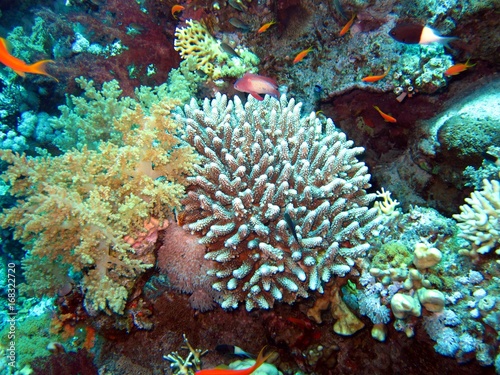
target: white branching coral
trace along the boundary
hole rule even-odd
[[[489,180],[485,179],[483,182],[483,190],[472,192],[470,197],[465,199],[467,204],[460,206],[461,213],[452,216],[458,221],[458,225],[462,232],[460,236],[471,242],[472,248],[471,252],[466,250],[461,252],[474,258],[481,254],[487,254],[494,248],[497,254],[500,254],[500,182],[497,180]]]
[[[323,292],[323,285],[336,275],[345,276],[354,264],[356,258],[363,256],[371,248],[367,241],[371,229],[378,224],[378,210],[367,206],[376,198],[375,194],[367,194],[366,189],[370,187],[367,167],[355,157],[365,151],[347,140],[345,134],[337,130],[329,118],[326,124],[326,135],[321,134],[321,125],[313,112],[307,117],[300,118],[301,103],[295,104],[294,98],[288,101],[284,95],[278,100],[267,96],[261,103],[250,96],[244,106],[237,96],[232,101],[218,94],[213,101],[205,100],[201,109],[194,99],[176,119],[185,123],[187,140],[203,157],[196,176],[190,179],[191,186],[184,202],[185,208],[183,220],[189,230],[203,235],[199,241],[209,247],[205,258],[216,261],[218,266],[210,272],[219,279],[212,286],[222,294],[221,307],[234,308],[243,300],[247,309],[272,307],[275,300],[291,303],[298,297],[308,297],[308,290]]]

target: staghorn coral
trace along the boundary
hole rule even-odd
[[[187,140],[203,157],[202,164],[196,168],[198,176],[190,178],[191,187],[187,198],[183,200],[185,211],[183,219],[189,229],[202,235],[201,242],[210,249],[204,258],[216,261],[218,266],[211,271],[219,280],[212,285],[222,293],[222,308],[235,308],[240,301],[245,301],[247,310],[272,307],[275,300],[291,303],[298,297],[308,297],[308,290],[323,292],[323,285],[335,276],[345,276],[354,264],[354,259],[362,256],[371,248],[367,241],[371,230],[378,222],[378,208],[369,209],[368,205],[375,199],[375,194],[367,194],[365,189],[370,187],[367,167],[355,157],[364,151],[347,140],[345,134],[337,131],[330,118],[326,124],[326,136],[322,136],[320,123],[313,113],[307,117],[300,118],[301,104],[282,96],[280,100],[267,97],[261,102],[250,97],[244,106],[237,96],[232,102],[219,93],[213,101],[205,100],[201,109],[194,100],[176,117],[186,125]],[[285,213],[290,217],[288,225]]]
[[[483,190],[472,192],[470,197],[465,199],[467,204],[460,206],[461,213],[452,216],[458,221],[458,226],[461,230],[460,236],[464,238],[471,243],[472,248],[470,251],[465,249],[460,252],[477,259],[478,254],[485,254],[494,249],[496,254],[500,254],[500,181],[496,180],[489,180],[485,179],[483,182]]]
[[[80,280],[85,293],[87,310],[123,313],[128,294],[136,279],[154,263],[153,247],[146,249],[129,245],[130,237],[137,238],[143,232],[150,232],[151,228],[144,229],[144,223],[152,217],[162,221],[169,215],[169,208],[178,207],[184,191],[185,178],[193,172],[193,164],[197,159],[192,148],[181,141],[179,124],[169,118],[170,109],[178,102],[167,100],[151,107],[146,115],[139,104],[114,121],[114,130],[121,135],[119,145],[110,141],[102,142],[96,150],[75,149],[57,157],[29,157],[2,150],[0,157],[10,165],[2,177],[10,186],[10,194],[19,198],[17,204],[0,215],[0,226],[14,228],[14,236],[24,244],[28,254],[24,261],[26,280],[25,290],[37,294],[52,293],[60,287],[61,279],[70,265],[73,279]],[[44,278],[47,269],[62,268],[61,277]]]

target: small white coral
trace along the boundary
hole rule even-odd
[[[500,182],[496,180],[484,180],[483,181],[483,190],[472,192],[470,197],[465,199],[467,204],[460,207],[462,213],[453,215],[453,218],[459,222],[458,225],[461,230],[460,236],[464,238],[470,242],[472,246],[472,252],[465,252],[472,257],[477,257],[477,254],[485,254],[496,248],[496,254],[500,254]]]

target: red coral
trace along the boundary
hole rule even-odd
[[[158,266],[161,271],[166,274],[172,288],[185,293],[192,293],[190,300],[191,306],[195,309],[203,311],[212,309],[215,305],[213,301],[216,296],[214,291],[211,286],[214,281],[213,277],[207,275],[207,271],[213,267],[210,261],[204,259],[205,251],[205,247],[197,242],[199,238],[191,234],[175,224],[171,224],[165,231],[164,241],[158,252]]]
[[[83,76],[94,81],[98,84],[114,79],[118,80],[125,95],[132,96],[134,88],[140,85],[154,86],[165,82],[171,69],[178,67],[180,60],[178,53],[174,50],[172,41],[175,24],[164,18],[154,18],[142,11],[136,2],[125,2],[117,0],[108,0],[95,13],[87,13],[74,7],[65,17],[45,9],[37,11],[37,15],[43,18],[50,29],[50,33],[60,40],[66,39],[66,48],[67,58],[63,61],[59,58],[53,72],[61,82],[67,81],[70,91],[76,77]],[[106,46],[118,40],[129,49],[115,56],[105,57],[86,53],[72,54],[69,49],[74,40],[67,37],[74,35],[73,24],[79,24],[85,27],[85,35],[91,42]],[[152,64],[156,68],[156,74],[147,75],[148,66]],[[132,28],[140,32],[137,36],[126,32]],[[132,67],[135,73],[129,74]]]

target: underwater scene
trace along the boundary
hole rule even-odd
[[[489,0],[0,0],[0,354],[0,375],[215,375],[500,374],[500,1]]]

